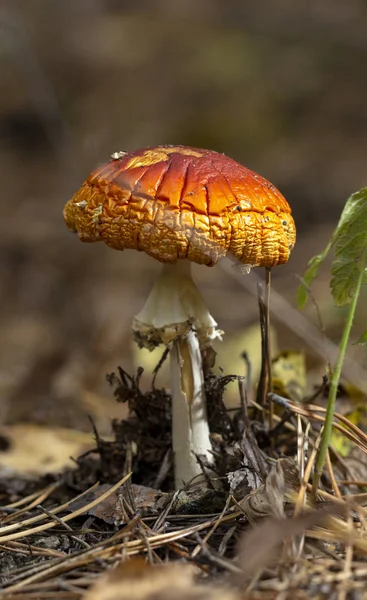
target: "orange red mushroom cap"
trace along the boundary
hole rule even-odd
[[[286,262],[295,242],[295,226],[288,203],[278,190],[264,178],[224,155],[213,151],[180,146],[159,146],[126,153],[115,153],[109,162],[95,170],[65,207],[64,218],[69,228],[77,232],[82,241],[103,241],[113,248],[121,250],[130,248],[142,251],[162,262],[169,263],[184,258],[197,263],[212,266],[223,256],[230,255],[246,265],[271,267]]]

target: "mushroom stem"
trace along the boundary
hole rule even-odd
[[[148,298],[146,304],[134,320],[133,326],[134,336],[139,345],[152,349],[161,343],[165,344],[170,350],[172,403],[172,444],[174,456],[176,487],[180,487],[202,472],[195,455],[201,455],[209,464],[213,461],[207,416],[201,353],[199,348],[210,345],[213,340],[221,334],[191,276],[189,261],[180,260],[175,263],[165,265]]]
[[[197,460],[196,455],[202,456],[209,464],[213,462],[209,428],[208,424],[201,355],[197,336],[193,330],[173,341],[170,354],[172,404],[172,445],[174,460],[176,489],[202,473],[201,467]]]

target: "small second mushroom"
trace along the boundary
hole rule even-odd
[[[130,152],[115,152],[108,163],[94,171],[65,207],[64,217],[69,228],[78,232],[81,241],[101,241],[118,250],[131,249],[142,251],[165,264],[144,306],[134,319],[133,330],[136,343],[151,349],[162,343],[168,347],[170,353],[172,406],[172,438],[176,487],[181,486],[202,473],[197,458],[198,454],[210,465],[213,461],[207,416],[201,356],[201,351],[221,334],[191,276],[191,263],[213,266],[226,254],[244,265],[272,267],[287,261],[295,242],[295,227],[288,203],[271,183],[228,157],[212,151],[181,146],[159,146]]]

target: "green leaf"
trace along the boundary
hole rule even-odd
[[[301,309],[305,306],[309,293],[309,286],[317,276],[319,269],[333,246],[335,253],[335,259],[332,265],[331,274],[332,275],[330,285],[336,306],[342,306],[349,303],[360,271],[359,260],[363,248],[367,242],[367,188],[363,188],[348,199],[329,243],[323,252],[315,256],[309,261],[307,270],[297,291],[297,305]],[[366,269],[363,283],[367,284],[367,271]]]
[[[355,343],[355,345],[365,345],[367,342],[367,330],[366,330]]]
[[[332,241],[330,241],[326,248],[325,248],[323,252],[315,256],[309,261],[307,270],[304,275],[301,283],[298,288],[297,293],[297,304],[299,309],[303,309],[307,302],[309,294],[309,287],[312,282],[316,277],[318,273],[320,267],[322,263],[325,259],[332,246]]]
[[[334,250],[335,256],[331,269],[331,278],[330,285],[332,293],[336,306],[343,306],[349,303],[353,297],[354,291],[361,269],[365,269],[365,265],[360,264],[361,255],[367,244],[367,188],[364,188],[351,196],[348,200],[343,211],[338,225],[332,238],[332,245]]]

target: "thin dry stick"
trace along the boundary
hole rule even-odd
[[[120,508],[124,516],[125,522],[130,525],[134,520],[134,528],[138,533],[142,539],[145,543],[149,564],[153,565],[154,563],[153,555],[156,555],[152,550],[150,546],[149,539],[148,535],[152,533],[149,527],[141,521],[140,515],[136,514],[136,508],[131,507],[126,498],[119,496],[119,502]],[[134,502],[134,498],[130,499]],[[124,504],[126,508],[125,511]],[[130,518],[129,513],[131,516]]]
[[[313,448],[311,452],[310,457],[305,468],[304,475],[297,498],[294,509],[294,516],[297,516],[300,512],[305,503],[306,492],[308,484],[316,458],[319,446],[321,441],[322,431],[321,430],[316,440]]]
[[[267,352],[267,343],[266,320],[266,308],[264,294],[264,288],[263,284],[258,284],[258,302],[260,318],[261,346],[261,369],[257,392],[257,402],[262,406],[264,406],[266,402],[266,397],[268,386]]]
[[[213,552],[212,549],[205,545],[198,534],[194,538],[198,539],[198,543],[201,547],[202,555],[208,559],[210,565],[214,565],[217,567],[219,566],[222,570],[226,569],[228,571],[240,575],[243,571],[238,567],[233,565],[231,561],[227,560]],[[208,568],[206,565],[206,572],[209,573]]]
[[[146,531],[145,532],[144,527],[139,526],[139,533],[143,540],[145,544],[148,560],[149,564],[152,565],[154,564],[154,560],[153,555],[154,554],[149,541],[149,538]]]
[[[154,533],[150,527],[140,518],[139,517],[138,524],[139,528],[144,532],[144,535],[147,540],[147,544],[149,545],[149,550],[152,553],[152,557],[154,557],[156,563],[161,563],[165,562],[161,558],[155,551],[151,551],[150,547],[149,542],[149,536],[153,535]]]
[[[249,399],[249,403],[252,407],[253,406],[259,410],[259,411],[264,412],[267,410],[265,407],[263,407],[258,403],[255,400]],[[293,424],[288,422],[289,421],[285,421],[283,424],[285,428],[287,428],[289,431],[296,432],[296,428]],[[282,418],[274,413],[274,420],[278,423],[282,422]]]
[[[180,490],[177,490],[173,495],[170,501],[165,508],[158,517],[154,524],[152,528],[152,531],[157,532],[159,531],[177,499],[177,498],[181,492]]]
[[[158,363],[152,372],[153,377],[152,380],[152,389],[155,389],[155,385],[157,376],[164,363],[168,357],[169,355],[169,350],[167,347],[163,352],[163,353]]]
[[[266,307],[265,316],[266,347],[266,354],[267,376],[267,393],[272,393],[272,372],[271,349],[271,343],[270,320],[270,306],[271,284],[271,269],[267,267],[266,272],[266,298],[265,303]],[[269,430],[271,431],[273,427],[273,422],[274,408],[273,403],[270,403],[269,410]]]
[[[221,520],[227,511],[232,501],[232,497],[230,496],[229,496],[226,501],[225,505],[220,514],[219,519],[215,522],[213,526],[209,531],[204,537],[201,543],[196,546],[193,551],[191,555],[192,559],[193,558],[199,553],[202,548],[208,541],[222,521]]]
[[[175,542],[170,542],[167,546],[176,554],[182,558],[184,558],[189,561],[190,559],[190,554],[184,546]],[[203,565],[198,564],[197,566],[202,569]]]
[[[50,518],[69,532],[73,533],[73,529],[62,519],[56,515],[53,514],[45,508],[38,504],[37,508],[42,511]],[[75,535],[71,535],[70,537],[75,541],[82,545],[85,548],[89,549],[91,546],[86,542]]]

